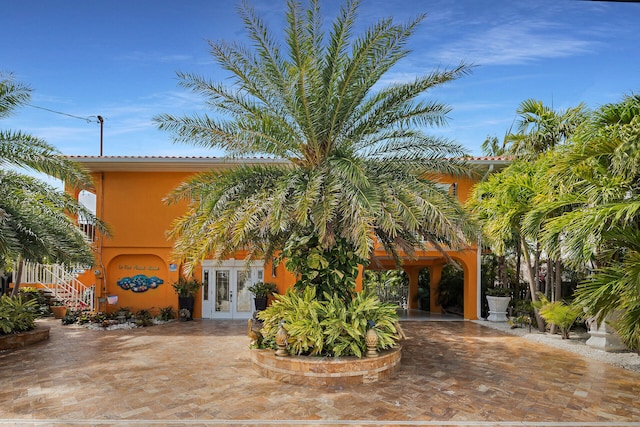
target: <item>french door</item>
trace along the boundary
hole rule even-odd
[[[252,293],[247,289],[253,284],[263,280],[263,262],[254,263],[247,269],[244,261],[228,260],[219,265],[207,265],[207,262],[203,263],[202,318],[219,319],[249,319],[255,309]]]

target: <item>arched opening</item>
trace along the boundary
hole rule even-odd
[[[440,308],[442,313],[447,314],[452,314],[460,316],[464,316],[464,307],[465,303],[464,292],[464,270],[459,267],[452,264],[446,264],[442,269],[439,282],[437,286],[437,294],[436,303]]]
[[[476,320],[479,312],[478,283],[479,272],[477,250],[470,248],[465,250],[448,252],[448,257],[432,251],[427,251],[420,253],[413,259],[405,259],[400,268],[405,273],[408,280],[408,289],[403,295],[406,299],[407,314],[411,316],[427,316],[445,314],[455,317]],[[394,260],[387,256],[377,256],[366,271],[381,271],[398,270]],[[455,267],[449,265],[451,260],[455,261]],[[397,302],[399,298],[395,297],[393,302]]]
[[[397,304],[399,308],[407,309],[409,305],[409,278],[405,271],[397,270],[365,270],[363,273],[363,289],[374,292],[382,302]]]

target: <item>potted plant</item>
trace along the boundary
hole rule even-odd
[[[511,298],[511,290],[507,288],[494,287],[492,288],[487,288],[486,297],[489,308],[489,315],[487,319],[488,321],[499,322],[507,322],[507,311]]]
[[[261,311],[266,309],[269,295],[278,292],[275,283],[256,282],[256,283],[247,289],[254,295],[254,300],[256,311]]]
[[[55,319],[62,319],[65,315],[67,311],[67,307],[65,303],[61,301],[53,301],[50,307]]]
[[[195,296],[202,285],[197,279],[181,277],[177,281],[173,283],[173,287],[178,296],[179,313],[181,313],[180,319],[184,320],[193,320],[193,315],[195,300]],[[184,310],[188,310],[188,317],[186,314]],[[186,315],[182,315],[183,312]]]

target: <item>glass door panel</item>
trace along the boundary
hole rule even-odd
[[[264,276],[263,269],[256,266],[248,269],[234,265],[228,267],[223,264],[223,268],[203,267],[202,310],[202,318],[209,319],[249,319],[254,312],[253,296],[248,288],[258,281],[262,281]]]
[[[237,271],[236,299],[234,318],[235,314],[246,313],[251,313],[252,309],[252,296],[248,289],[248,287],[252,285],[251,278],[251,271]]]
[[[232,292],[230,285],[230,270],[215,270],[215,308],[214,317],[230,317]]]
[[[213,270],[208,268],[203,268],[202,293],[202,318],[212,318],[213,308],[214,304],[213,303],[214,295],[213,291],[214,287],[211,279],[212,279]]]

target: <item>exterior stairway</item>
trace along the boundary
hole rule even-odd
[[[41,289],[45,295],[52,301],[56,301],[65,305],[70,309],[83,309],[94,310],[95,292],[95,286],[87,287],[77,279],[73,268],[64,265],[56,264],[41,264],[30,262],[25,262],[22,273],[21,286],[32,286]]]

